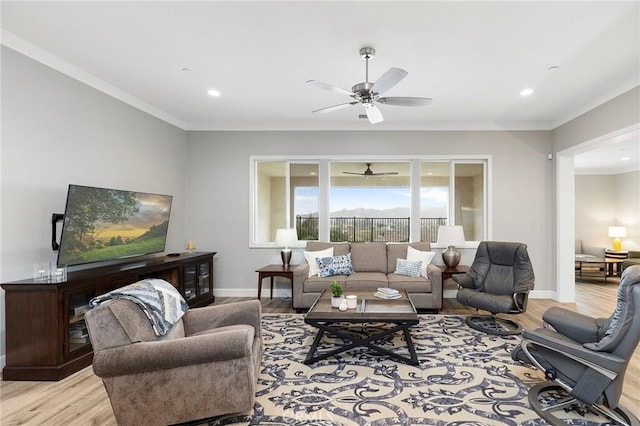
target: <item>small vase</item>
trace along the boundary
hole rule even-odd
[[[343,302],[344,298],[343,296],[332,296],[331,299],[331,304],[332,308],[339,308],[340,304]]]

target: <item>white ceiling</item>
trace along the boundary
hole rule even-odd
[[[283,1],[194,1],[2,1],[2,43],[186,130],[356,130],[551,129],[640,84],[640,1],[538,2],[500,1],[439,2],[431,1]],[[364,112],[361,105],[322,115],[311,114],[312,110],[352,100],[345,95],[324,91],[304,83],[311,78],[347,89],[365,79],[365,64],[357,52],[365,45],[377,49],[376,57],[370,61],[369,77],[372,82],[392,66],[408,70],[408,76],[384,95],[432,97],[433,105],[417,108],[380,105],[385,121],[375,125],[357,117]],[[520,91],[528,86],[535,91],[530,97],[520,97]],[[216,98],[206,95],[208,89],[217,88],[223,95]]]

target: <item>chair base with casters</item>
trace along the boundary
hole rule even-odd
[[[521,325],[512,320],[497,317],[496,315],[473,315],[466,317],[466,324],[470,327],[478,331],[484,332],[497,335],[516,335],[521,333],[522,329]]]
[[[566,417],[569,409],[582,413],[593,413],[606,418],[613,424],[639,426],[640,422],[634,414],[619,405],[625,372],[640,341],[640,264],[624,271],[619,285],[615,312],[608,318],[594,318],[565,309],[556,307],[548,309],[543,315],[543,327],[533,330],[522,330],[522,341],[511,352],[512,359],[537,368],[549,382],[542,383],[532,387],[528,393],[529,402],[535,412],[552,425],[566,425],[561,417]]]
[[[571,396],[567,390],[561,385],[554,383],[541,383],[532,387],[528,393],[528,400],[531,407],[540,417],[548,423],[554,426],[566,426],[567,422],[553,413],[557,413],[563,414],[568,410],[574,410],[580,413],[585,413],[589,411],[603,416],[617,424],[628,426],[639,426],[640,422],[632,413],[620,406],[613,410],[603,405],[594,404],[592,405],[587,405],[583,403],[576,398]],[[556,402],[548,403],[542,402],[552,399],[555,399],[555,395],[562,398]],[[550,399],[549,395],[554,395]]]

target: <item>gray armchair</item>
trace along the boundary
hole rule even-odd
[[[258,372],[262,354],[261,321],[261,306],[259,301],[249,301],[217,306],[190,309],[164,336],[157,337],[142,309],[130,300],[116,299],[89,310],[85,316],[94,353],[93,370],[103,381],[118,424],[137,425],[152,425],[171,424],[249,410],[253,408]]]
[[[497,317],[497,313],[512,314],[518,314],[526,311],[529,292],[534,288],[534,273],[528,254],[526,244],[507,242],[492,242],[484,241],[479,244],[475,259],[466,275],[456,275],[452,277],[459,287],[457,299],[461,304],[490,312],[490,316],[484,315],[467,316],[466,323],[474,329],[488,333],[502,335],[518,334],[522,331],[520,325],[514,321]]]
[[[561,308],[551,308],[543,314],[544,327],[533,331],[523,330],[521,343],[512,350],[512,359],[538,367],[552,383],[546,382],[533,386],[528,392],[529,402],[538,415],[553,425],[566,425],[553,414],[555,410],[563,413],[570,407],[584,405],[622,425],[639,424],[638,419],[618,405],[622,393],[624,374],[640,339],[640,265],[634,265],[624,270],[618,290],[617,303],[614,313],[608,318],[593,318]],[[566,398],[550,403],[555,399],[547,396],[564,392]]]

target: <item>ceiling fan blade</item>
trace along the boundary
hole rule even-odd
[[[332,106],[319,109],[312,111],[312,113],[326,113],[331,112],[345,108],[351,106],[358,104],[359,102],[355,101],[353,102],[340,104]]]
[[[378,173],[374,173],[370,175],[372,176],[376,176],[391,175],[398,175],[398,172],[382,172]]]
[[[364,174],[362,173],[353,172],[343,171],[342,173],[346,174],[350,174],[355,175],[364,176]]]
[[[353,94],[352,92],[345,89],[340,88],[317,80],[309,80],[305,83],[311,84],[321,89],[337,93],[344,94],[349,95],[347,96],[352,96]]]
[[[383,97],[376,100],[383,104],[398,106],[404,106],[413,107],[426,106],[431,104],[433,100],[432,98],[414,97]]]
[[[408,72],[399,68],[394,68],[392,67],[381,76],[373,85],[369,91],[381,94],[385,92],[394,86],[407,76]]]
[[[365,109],[367,117],[369,120],[371,124],[376,124],[384,121],[382,114],[379,109],[375,105],[371,104],[365,104]]]

